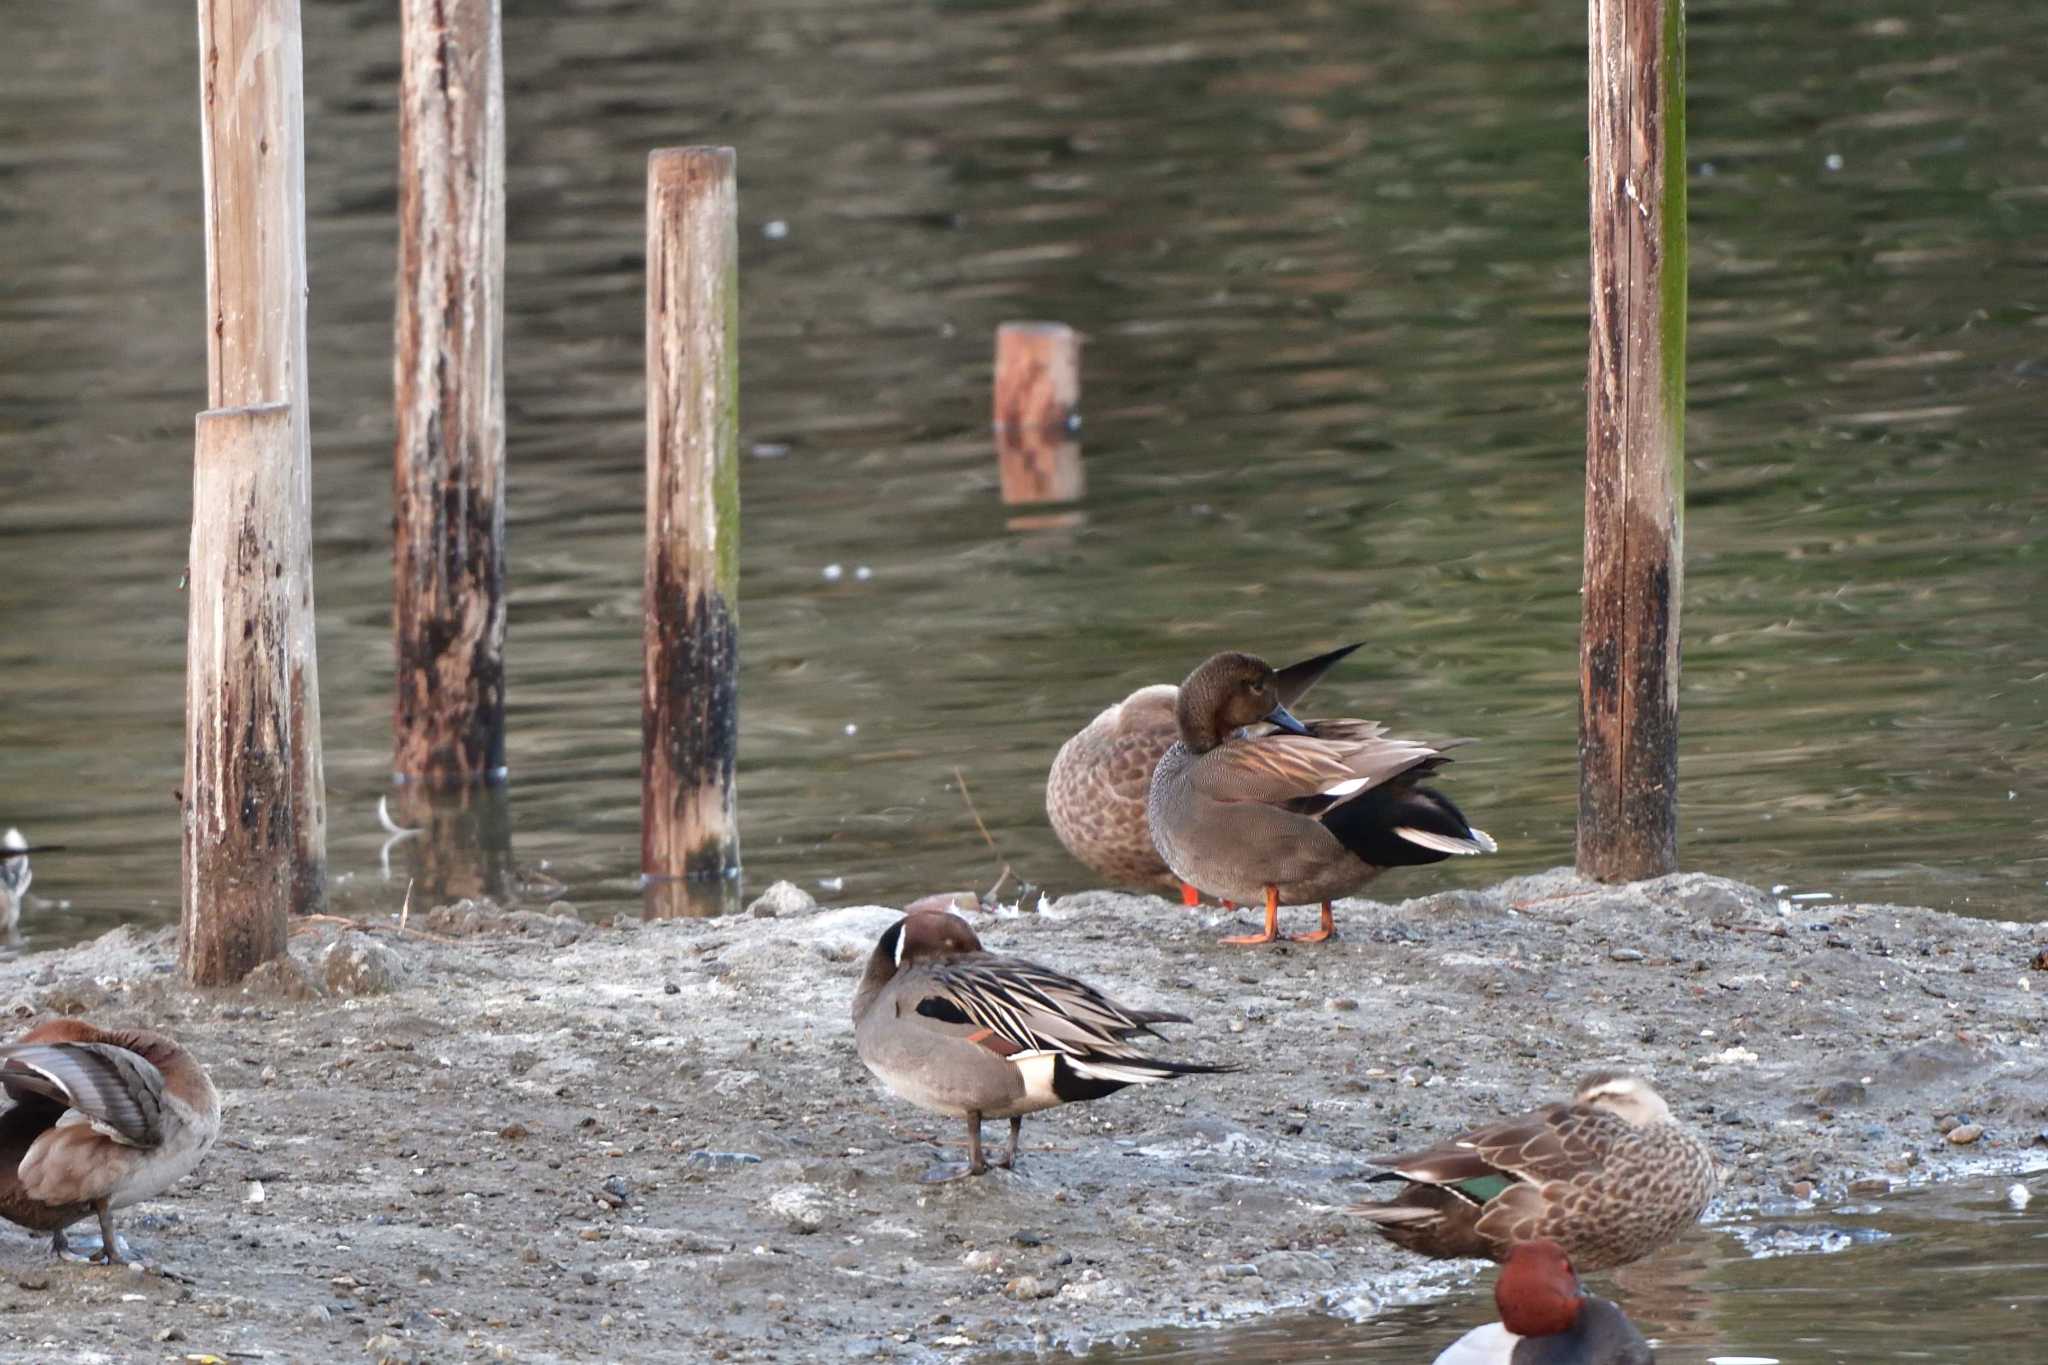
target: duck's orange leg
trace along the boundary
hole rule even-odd
[[[1183,880],[1181,884],[1181,897],[1183,905],[1191,908],[1200,906],[1201,900],[1200,892],[1190,883]]]
[[[1265,926],[1262,934],[1229,936],[1220,940],[1222,944],[1241,945],[1254,945],[1274,942],[1279,936],[1277,930],[1278,897],[1276,886],[1269,885],[1264,888],[1265,894]]]
[[[1318,930],[1288,936],[1291,940],[1305,943],[1322,942],[1334,936],[1334,923],[1331,902],[1326,900],[1321,903],[1321,922]]]

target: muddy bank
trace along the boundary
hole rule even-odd
[[[853,1055],[846,1007],[863,958],[893,910],[813,908],[792,897],[776,915],[599,927],[551,915],[454,906],[410,921],[435,938],[314,926],[293,939],[296,966],[232,994],[194,994],[175,983],[169,937],[120,931],[73,950],[0,965],[0,999],[17,1019],[48,1009],[171,1029],[207,1063],[225,1098],[228,1135],[192,1182],[127,1214],[127,1233],[163,1270],[141,1274],[50,1263],[41,1239],[0,1227],[0,1359],[176,1359],[193,1352],[281,1360],[949,1359],[1172,1322],[1306,1305],[1352,1312],[1441,1274],[1368,1237],[1334,1207],[1366,1195],[1361,1157],[1547,1100],[1592,1066],[1642,1069],[1720,1154],[1727,1182],[1718,1213],[1806,1197],[1837,1201],[1858,1181],[1912,1182],[2043,1159],[2048,1135],[2047,973],[2029,970],[2048,930],[1887,906],[1792,902],[1699,874],[1596,890],[1559,873],[1397,904],[1344,903],[1334,944],[1246,950],[1213,942],[1251,921],[1144,897],[1085,892],[1028,913],[972,916],[986,943],[1083,974],[1129,1002],[1187,1012],[1175,1054],[1247,1063],[1245,1072],[1138,1090],[1026,1121],[1022,1169],[943,1187],[914,1182],[956,1130],[880,1093]]]

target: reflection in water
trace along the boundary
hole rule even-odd
[[[1058,743],[1108,702],[1229,645],[1292,658],[1356,637],[1372,643],[1326,697],[1328,710],[1480,737],[1456,775],[1465,806],[1503,842],[1499,859],[1386,879],[1387,898],[1568,862],[1572,846],[1585,317],[1583,30],[1528,4],[942,4],[777,0],[704,12],[649,0],[604,0],[508,13],[508,754],[521,860],[547,866],[586,913],[638,908],[643,158],[651,146],[713,141],[741,148],[744,507],[741,813],[749,886],[842,878],[841,901],[901,900],[986,879],[986,847],[947,784],[964,769],[1003,861],[1055,892],[1087,884],[1044,825],[1041,780]],[[1834,6],[1733,6],[1693,16],[1693,272],[1682,855],[1688,864],[1800,889],[2036,918],[2043,910],[2048,653],[2042,622],[2037,209],[2048,181],[2048,91],[2009,56],[2048,43],[2048,8],[1963,0],[1930,17],[1867,22]],[[189,433],[204,374],[190,20],[148,5],[109,26],[89,3],[23,9],[0,105],[11,288],[0,299],[0,688],[0,816],[77,850],[38,887],[75,908],[27,922],[31,950],[175,912]],[[315,506],[334,909],[391,909],[402,890],[377,876],[388,752],[395,11],[363,0],[306,7]],[[1013,532],[987,445],[988,338],[1013,316],[1058,317],[1089,337],[1086,494]]]
[[[642,881],[643,917],[649,919],[708,917],[738,912],[744,905],[738,878],[686,878],[646,875]]]
[[[417,903],[435,905],[466,897],[506,898],[512,865],[511,808],[505,785],[498,783],[442,788],[420,783],[397,784],[392,818],[403,835],[394,832],[387,840],[385,852],[401,854]]]

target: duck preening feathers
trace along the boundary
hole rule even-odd
[[[1389,737],[1381,724],[1356,720],[1299,721],[1280,697],[1279,674],[1255,656],[1225,652],[1206,661],[1182,684],[1177,701],[1177,740],[1157,763],[1148,799],[1149,818],[1158,852],[1176,875],[1202,891],[1231,902],[1265,902],[1264,932],[1225,939],[1229,943],[1266,943],[1276,939],[1279,904],[1321,903],[1321,926],[1296,939],[1319,942],[1335,932],[1330,901],[1354,893],[1387,868],[1497,851],[1494,839],[1469,824],[1450,798],[1420,782],[1448,762],[1442,747]]]
[[[853,1002],[856,1048],[863,1062],[892,1092],[927,1110],[967,1121],[970,1157],[964,1169],[937,1168],[926,1179],[982,1174],[988,1167],[981,1146],[981,1122],[993,1118],[1010,1119],[1009,1147],[1001,1165],[1014,1165],[1022,1116],[1062,1104],[1099,1099],[1130,1086],[1234,1069],[1228,1066],[1176,1061],[1148,1055],[1131,1040],[1154,1033],[1156,1024],[1190,1022],[1181,1014],[1124,1007],[1090,985],[1054,969],[1017,958],[987,953],[967,923],[946,911],[914,911],[884,931],[871,954]]]
[[[1145,686],[1105,709],[1060,748],[1046,780],[1046,805],[1049,821],[1062,844],[1077,859],[1116,885],[1179,888],[1186,904],[1198,904],[1198,893],[1171,871],[1155,845],[1147,809],[1153,773],[1159,761],[1179,736],[1177,710],[1180,688],[1170,683]],[[1292,707],[1334,664],[1361,646],[1352,644],[1278,670],[1274,687],[1281,704]]]
[[[11,1105],[0,1113],[0,1216],[29,1229],[53,1233],[53,1251],[65,1251],[64,1228],[88,1216],[97,1214],[103,1245],[93,1259],[126,1260],[110,1212],[157,1194],[193,1170],[218,1137],[221,1122],[218,1095],[201,1065],[180,1045],[163,1034],[137,1029],[106,1029],[68,1017],[40,1024],[0,1050],[0,1083]]]

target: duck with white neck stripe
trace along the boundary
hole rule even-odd
[[[1099,1099],[1131,1085],[1150,1084],[1183,1075],[1229,1071],[1232,1067],[1150,1057],[1130,1042],[1159,1024],[1190,1022],[1177,1013],[1126,1008],[1076,978],[1029,961],[988,953],[965,921],[943,910],[914,911],[884,931],[871,954],[852,1003],[856,1048],[862,1061],[893,1093],[928,1111],[966,1120],[970,1158],[964,1166],[937,1166],[922,1178],[929,1182],[983,1174],[989,1167],[980,1143],[983,1119],[1010,1119],[1008,1154],[994,1164],[1014,1167],[1022,1117],[1057,1105]]]

